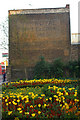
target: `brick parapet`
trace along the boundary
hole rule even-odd
[[[39,9],[25,9],[15,10],[11,10],[7,11],[9,12],[9,15],[13,15],[17,14],[15,15],[24,14],[44,14],[48,13],[46,14],[51,13],[61,13],[70,12],[70,11],[69,7],[63,7],[61,8],[48,8],[44,9],[46,8],[41,9],[43,8]]]
[[[78,60],[80,56],[80,44],[72,44],[71,47],[71,60]]]

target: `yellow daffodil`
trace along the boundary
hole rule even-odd
[[[49,100],[52,100],[52,97],[50,97]]]
[[[54,95],[52,96],[57,98],[59,96],[56,95]]]
[[[17,101],[18,102],[20,102],[19,98]]]
[[[7,99],[5,99],[5,102],[7,102]]]
[[[45,107],[48,105],[44,104],[44,108]]]
[[[68,95],[68,92],[65,92],[65,95]]]
[[[65,88],[62,89],[65,90]]]
[[[11,104],[11,102],[8,103]]]
[[[22,109],[21,111],[18,112],[21,113],[22,113]]]
[[[8,103],[5,104],[8,106]]]
[[[33,108],[33,105],[30,105],[30,108]]]
[[[75,102],[79,102],[79,100],[78,99],[74,99]]]
[[[5,99],[5,97],[2,98]]]
[[[41,114],[41,111],[38,111],[38,114]]]
[[[60,107],[62,107],[62,104],[60,104]]]
[[[45,100],[48,101],[48,99]]]
[[[32,115],[33,118],[35,115],[35,113],[30,114]]]
[[[38,104],[38,107],[41,107],[41,104]]]
[[[29,102],[29,99],[28,99],[24,102],[27,103]]]
[[[20,111],[21,109],[22,108],[18,108],[16,109]]]
[[[12,111],[8,111],[8,115],[12,114]]]
[[[26,112],[24,113],[28,115],[29,113],[30,112]]]
[[[18,116],[17,118],[16,116],[14,120],[19,120]]]
[[[71,88],[67,88],[71,91],[73,89]]]
[[[59,101],[58,97],[56,100],[57,101]]]
[[[48,89],[50,89],[50,86],[48,86]]]
[[[46,95],[45,94],[41,94],[42,97]]]

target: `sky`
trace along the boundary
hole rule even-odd
[[[80,32],[78,30],[78,3],[80,0],[1,0],[0,3],[0,25],[2,25],[7,18],[8,16],[8,10],[19,9],[28,9],[43,8],[53,8],[64,7],[67,5],[65,4],[70,4],[70,19],[71,33],[76,33]],[[4,53],[8,52],[8,50],[2,49],[1,46],[0,47],[0,62],[6,59],[7,58],[2,58],[2,53]],[[4,40],[2,39],[6,39],[6,40],[8,39],[3,37],[3,30],[2,32],[0,28],[0,45],[2,43],[1,42]]]

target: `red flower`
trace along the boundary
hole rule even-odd
[[[38,111],[39,110],[35,109],[34,112],[38,113]]]

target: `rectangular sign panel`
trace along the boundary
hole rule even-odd
[[[8,53],[2,53],[2,57],[8,57]]]

